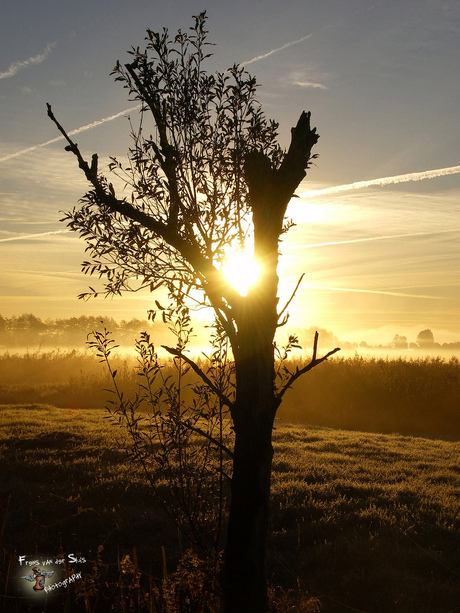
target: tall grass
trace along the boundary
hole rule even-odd
[[[395,432],[456,440],[460,440],[460,361],[455,357],[447,361],[440,358],[421,358],[414,360],[352,357],[330,359],[300,379],[286,395],[279,415],[287,420],[304,423],[313,423],[333,427],[390,433]]]
[[[460,438],[460,362],[456,357],[446,361],[440,358],[422,358],[409,360],[353,357],[330,359],[298,380],[285,396],[279,414],[283,419],[301,423],[310,423],[333,427],[392,433],[396,432],[456,440]],[[89,408],[103,408],[109,396],[106,390],[111,384],[105,364],[100,364],[93,354],[75,351],[67,352],[57,351],[47,352],[38,351],[24,354],[0,354],[0,403],[47,403],[60,407]],[[118,370],[117,381],[126,395],[138,386],[135,358],[120,356],[113,358],[113,367]],[[293,370],[301,362],[292,361],[290,366]]]
[[[86,352],[53,350],[49,352],[38,350],[33,352],[0,354],[0,403],[8,404],[15,403],[48,403],[58,407],[85,408],[103,408],[107,402],[111,381],[107,368],[100,364],[96,356]],[[118,371],[118,379],[124,391],[128,392],[136,386],[135,359],[119,355],[114,357],[113,365]]]

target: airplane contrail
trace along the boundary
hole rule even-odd
[[[449,299],[441,296],[437,296],[420,294],[414,294],[399,292],[395,292],[383,290],[373,290],[353,288],[344,288],[324,286],[313,286],[309,285],[311,286],[306,286],[306,289],[313,290],[340,291],[339,292],[367,293],[371,294],[386,295],[398,297],[403,297],[418,298],[438,300],[447,300]]]
[[[310,38],[315,34],[319,34],[327,30],[332,27],[339,25],[343,20],[341,19],[336,22],[329,24],[325,26],[318,32],[314,32],[307,35],[299,39],[291,41],[285,44],[280,47],[273,49],[265,53],[259,55],[251,59],[246,61],[240,62],[241,65],[246,66],[252,63],[266,58],[274,54],[284,50],[292,46],[300,43]],[[323,88],[324,86],[318,84],[315,86]],[[314,86],[316,84],[309,84]]]
[[[67,133],[71,136],[98,126],[102,124],[115,119],[130,112],[140,109],[141,105],[137,105],[137,106],[129,108],[110,116],[83,126]],[[27,148],[0,158],[0,162],[3,162],[33,151],[64,139],[64,136],[58,136],[43,143],[36,145]]]
[[[285,251],[300,249],[313,248],[327,246],[331,246],[349,244],[373,241],[401,238],[406,238],[439,234],[460,232],[460,228],[458,229],[442,230],[426,232],[410,233],[383,235],[353,239],[335,241],[316,243],[311,243],[299,245],[286,246]]]
[[[246,66],[252,63],[266,58],[289,47],[302,42],[310,38],[314,34],[312,33],[297,40],[291,41],[278,48],[277,48],[246,61],[241,62],[240,65]]]
[[[460,173],[460,166],[453,166],[444,168],[392,176],[340,185],[322,189],[308,191],[298,194],[299,198],[307,199],[325,195],[335,194],[341,192],[350,191],[375,186],[382,186],[406,182],[417,181]]]
[[[71,232],[71,229],[65,229],[63,230],[59,230],[40,233],[24,234],[12,237],[0,239],[0,243],[7,242],[15,241],[24,239],[37,238],[44,236],[61,234]]]
[[[42,63],[49,55],[56,44],[55,42],[52,43],[48,43],[43,53],[29,58],[23,61],[13,62],[10,66],[6,72],[0,72],[0,79],[9,78],[16,75],[20,70],[28,67],[34,65]]]

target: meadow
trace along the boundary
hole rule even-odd
[[[275,428],[269,570],[273,611],[396,613],[452,613],[460,610],[460,523],[459,362],[435,359],[403,360],[366,360],[355,358],[330,360],[304,377],[288,395]],[[0,459],[2,467],[0,486],[0,611],[30,611],[31,601],[24,596],[18,556],[58,556],[66,561],[67,572],[82,571],[82,579],[42,606],[43,610],[94,613],[101,611],[213,611],[213,571],[192,554],[183,556],[188,547],[157,502],[139,466],[131,464],[124,450],[125,433],[105,419],[109,382],[105,369],[93,355],[79,351],[0,355]],[[115,357],[119,383],[128,391],[135,383],[132,358]],[[85,563],[73,566],[66,560],[70,553]]]
[[[373,434],[278,422],[274,435],[275,450],[269,566],[273,601],[278,611],[401,613],[446,613],[460,608],[460,575],[459,494],[460,486],[459,443],[395,435]],[[42,610],[52,611],[149,611],[200,610],[195,608],[159,608],[154,588],[174,579],[172,572],[185,547],[151,495],[140,471],[130,465],[120,445],[121,432],[106,421],[102,410],[66,409],[37,404],[33,405],[5,405],[1,407],[1,432],[2,494],[0,610],[28,611],[28,601],[12,600],[20,586],[19,554],[65,556],[70,552],[86,560],[82,567],[85,579]],[[188,572],[194,582],[200,567],[193,563],[195,574]]]

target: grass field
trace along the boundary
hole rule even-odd
[[[398,435],[374,434],[312,426],[294,425],[278,421],[274,435],[275,449],[269,567],[271,582],[279,610],[333,613],[352,611],[371,613],[452,613],[460,610],[460,443]],[[161,586],[166,570],[171,574],[185,546],[154,500],[140,472],[128,464],[120,443],[120,432],[106,421],[102,410],[66,409],[40,404],[0,406],[0,460],[3,468],[1,475],[0,611],[29,611],[30,600],[18,596],[24,573],[17,562],[20,555],[66,558],[70,552],[86,561],[72,570],[82,571],[82,580],[74,583],[42,611],[155,611],[154,586]],[[129,609],[129,601],[140,606]]]

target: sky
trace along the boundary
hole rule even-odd
[[[58,120],[71,132],[87,159],[96,151],[103,161],[111,154],[123,159],[130,144],[127,114],[137,113],[120,84],[110,74],[116,60],[127,61],[130,46],[143,46],[146,27],[156,31],[166,26],[172,34],[191,25],[191,16],[207,10],[210,42],[216,43],[207,70],[221,72],[235,63],[244,64],[260,83],[259,98],[267,115],[280,123],[280,143],[287,148],[291,129],[303,110],[310,110],[321,139],[315,149],[319,156],[287,210],[297,226],[284,237],[280,263],[281,297],[289,296],[302,273],[306,273],[290,312],[292,326],[325,328],[350,341],[388,342],[398,333],[413,341],[419,331],[429,327],[439,342],[460,340],[460,124],[457,117],[460,106],[460,3],[456,0],[288,0],[236,0],[231,3],[217,0],[81,0],[77,3],[54,0],[11,0],[3,3],[0,29],[0,314],[7,317],[30,312],[43,318],[104,314],[119,318],[145,317],[153,298],[147,294],[80,302],[76,297],[96,282],[80,273],[86,244],[59,221],[86,191],[87,183],[45,112],[49,101]]]

